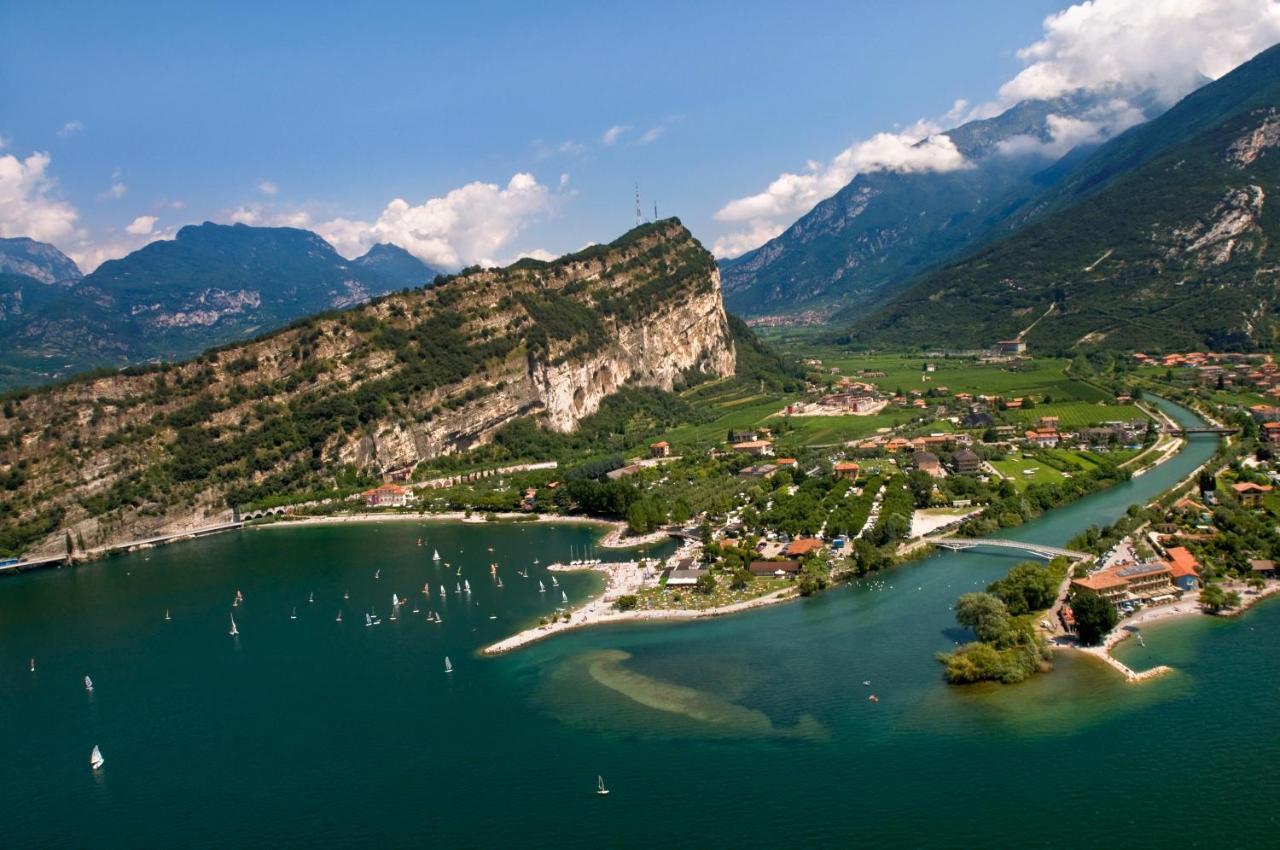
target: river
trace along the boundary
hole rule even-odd
[[[964,639],[948,609],[955,597],[1004,573],[1019,556],[988,552],[943,553],[815,598],[729,618],[671,625],[637,624],[570,633],[493,660],[475,652],[558,605],[537,589],[546,563],[588,543],[595,532],[581,526],[388,523],[374,525],[248,530],[107,560],[84,568],[26,574],[0,582],[0,760],[6,780],[0,808],[4,847],[275,846],[282,845],[656,847],[731,843],[743,847],[875,844],[883,846],[1262,845],[1274,831],[1280,737],[1280,668],[1264,656],[1280,633],[1280,605],[1265,603],[1236,620],[1191,619],[1147,628],[1147,649],[1121,648],[1134,666],[1170,663],[1175,674],[1134,686],[1091,658],[1060,654],[1053,672],[1016,687],[949,688],[933,655]],[[1060,545],[1092,523],[1106,523],[1185,476],[1214,452],[1215,437],[1193,437],[1184,452],[1154,471],[1001,535]],[[361,612],[374,607],[386,621],[392,592],[412,599],[397,621],[366,629]],[[578,574],[559,577],[572,603],[599,589],[598,578]],[[435,548],[474,585],[471,600],[452,591],[457,576],[429,560]],[[244,591],[237,640],[227,635],[234,590]],[[96,774],[86,764],[96,743],[108,761]],[[613,791],[604,799],[593,794],[600,773]],[[501,563],[502,589],[487,574],[491,560]],[[1196,421],[1186,410],[1168,407],[1182,423]],[[445,622],[427,623],[428,605]]]

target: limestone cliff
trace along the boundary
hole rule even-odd
[[[321,486],[343,468],[381,474],[486,443],[503,424],[527,415],[558,431],[570,431],[607,396],[624,385],[670,388],[682,373],[733,374],[735,355],[714,260],[675,219],[640,227],[607,246],[595,246],[551,263],[525,260],[505,269],[465,272],[433,287],[399,293],[346,312],[322,315],[256,341],[207,353],[191,362],[83,379],[7,401],[0,424],[0,550],[62,545],[69,531],[74,546],[94,547],[207,522],[229,514],[231,505]]]

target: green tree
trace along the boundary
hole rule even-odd
[[[1012,630],[1012,622],[1008,610],[1003,601],[989,593],[974,592],[965,594],[958,599],[955,606],[955,618],[959,624],[973,630],[979,640],[999,646],[1008,641]]]
[[[699,576],[696,581],[695,588],[698,592],[710,596],[716,591],[717,583],[715,578],[709,571]]]
[[[1081,642],[1087,645],[1096,645],[1114,628],[1119,619],[1115,608],[1112,603],[1093,591],[1079,590],[1073,596],[1071,602],[1072,611],[1075,619],[1077,634]]]
[[[615,602],[615,607],[621,611],[628,611],[636,609],[639,603],[638,597],[633,594],[619,596]]]
[[[1212,613],[1219,613],[1223,608],[1227,607],[1227,595],[1220,585],[1210,584],[1201,591],[1199,599],[1202,605]]]

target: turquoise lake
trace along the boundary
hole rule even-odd
[[[1122,646],[1118,655],[1136,667],[1170,663],[1175,674],[1134,686],[1092,659],[1060,653],[1053,672],[1016,687],[949,688],[934,655],[967,638],[951,620],[952,600],[1004,573],[1021,556],[991,552],[944,553],[810,599],[732,617],[673,625],[640,624],[574,632],[490,660],[475,652],[556,608],[545,564],[588,546],[598,532],[578,525],[397,523],[247,530],[106,560],[85,567],[25,574],[0,581],[0,821],[3,847],[271,847],[285,845],[656,847],[700,845],[1013,847],[1060,846],[1272,846],[1280,782],[1280,668],[1270,654],[1280,635],[1280,604],[1266,602],[1233,621],[1194,617],[1145,629],[1147,647]],[[1106,523],[1185,476],[1214,452],[1214,437],[1195,437],[1178,457],[1152,472],[1001,535],[1059,545],[1092,523]],[[593,574],[559,575],[571,604],[601,587]],[[452,592],[458,567],[474,589],[470,598]],[[227,635],[235,590],[246,598],[234,611],[241,635]],[[409,599],[396,621],[388,621],[392,592]],[[107,760],[97,773],[87,763],[95,743]],[[372,608],[385,622],[367,629],[362,614]],[[613,792],[603,799],[594,793],[599,773]],[[502,589],[489,576],[489,563],[499,563]],[[452,567],[432,563],[435,548]]]

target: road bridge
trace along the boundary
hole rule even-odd
[[[1021,551],[1048,559],[1064,557],[1074,561],[1089,560],[1091,555],[1073,550],[1028,542],[991,538],[966,538],[943,536],[941,537],[926,537],[925,540],[933,545],[957,551],[981,547],[997,548]]]

